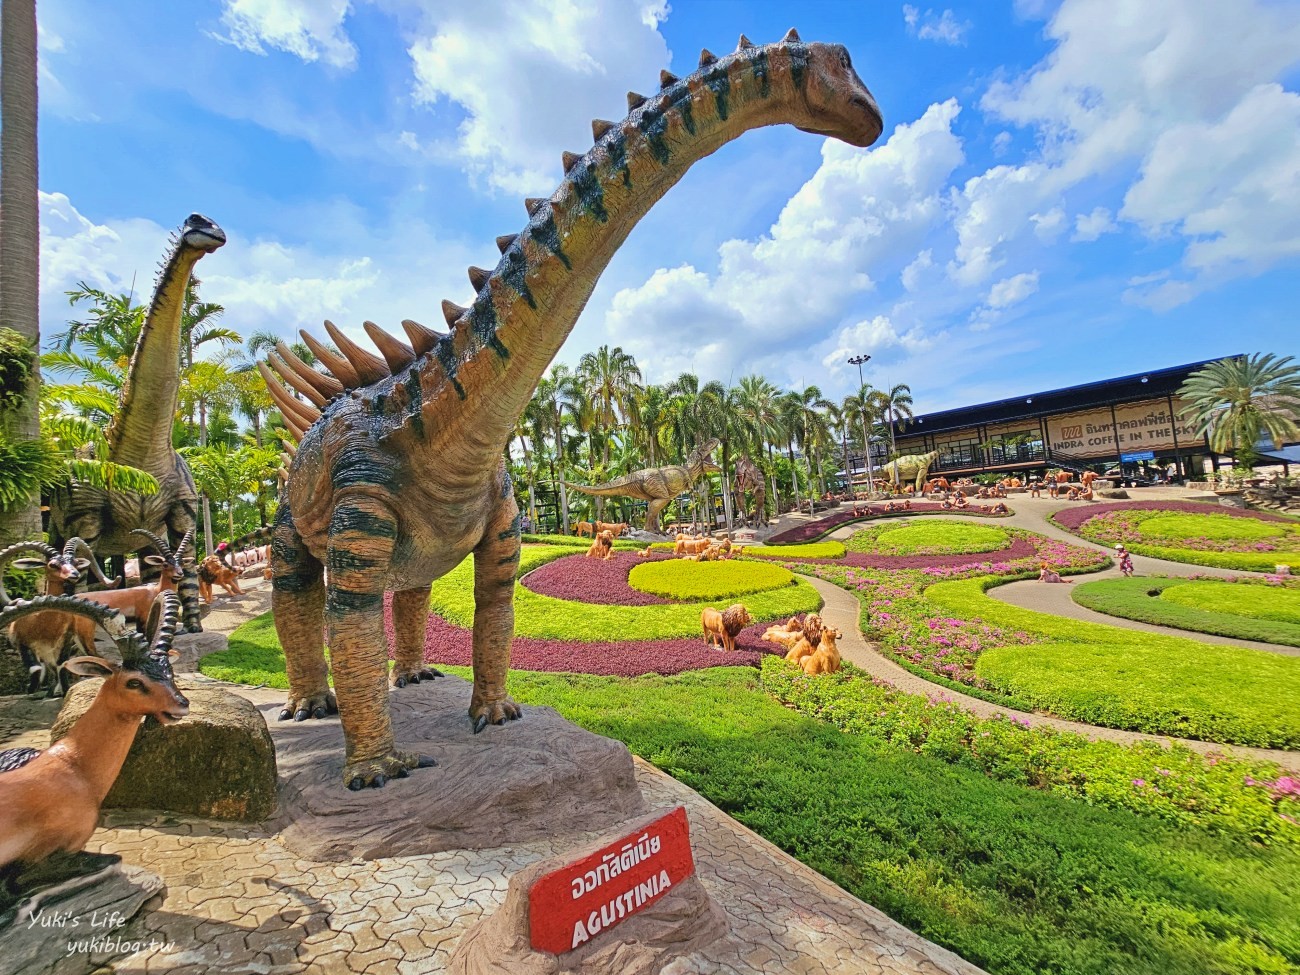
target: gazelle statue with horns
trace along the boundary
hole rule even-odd
[[[383,593],[391,590],[396,642],[392,683],[398,687],[436,675],[422,660],[430,583],[474,554],[473,690],[468,711],[475,730],[521,716],[505,688],[514,623],[512,595],[520,548],[520,521],[502,452],[540,377],[567,337],[606,265],[636,223],[693,163],[752,128],[783,123],[865,148],[883,129],[879,109],[840,45],[803,42],[793,30],[777,43],[758,47],[742,36],[738,50],[720,59],[704,51],[697,71],[682,79],[663,71],[657,95],[628,94],[629,115],[622,122],[594,121],[595,145],[584,154],[564,153],[564,179],[549,199],[527,199],[528,223],[521,233],[496,239],[502,256],[494,270],[468,269],[475,295],[469,307],[443,302],[448,334],[404,320],[408,344],[365,322],[380,355],[363,350],[329,321],[325,327],[341,355],[303,333],[330,376],[303,364],[282,344],[269,364],[305,401],[293,397],[262,364],[261,371],[299,444],[276,518],[272,545],[273,611],[286,658],[291,691],[281,718],[322,717],[338,706],[346,738],[343,780],[351,788],[375,787],[433,761],[395,745],[387,708],[388,680]],[[331,653],[335,691],[331,692],[322,644],[323,618]]]

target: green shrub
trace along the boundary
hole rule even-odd
[[[933,585],[924,592],[927,600],[941,610],[966,619],[977,618],[993,626],[1018,629],[1057,641],[992,648],[978,657],[974,673],[990,687],[1060,716],[1110,727],[1262,747],[1294,748],[1300,745],[1300,706],[1293,689],[1300,684],[1300,659],[1230,646],[1207,645],[1190,639],[1137,632],[1123,628],[1068,619],[1013,606],[988,597],[984,589],[1000,581],[988,576]]]
[[[745,547],[743,555],[780,560],[791,560],[805,558],[842,558],[846,551],[845,545],[837,541],[823,541],[801,544],[779,545],[758,545]]]
[[[697,562],[686,560],[669,560],[643,563],[632,568],[627,582],[634,588],[666,598],[684,601],[703,601],[737,597],[795,584],[793,573],[781,566],[739,561]]]
[[[1238,583],[1204,583],[1212,589],[1205,601],[1173,597],[1202,584],[1183,579],[1137,577],[1133,578],[1098,580],[1074,587],[1072,597],[1079,605],[1108,615],[1208,634],[1300,647],[1300,623],[1287,622],[1288,608],[1270,606],[1270,597],[1286,597],[1293,605],[1298,591]]]
[[[1150,538],[1176,541],[1189,538],[1202,538],[1214,540],[1258,540],[1286,535],[1287,527],[1278,523],[1218,514],[1159,514],[1141,522],[1141,533]]]
[[[1193,581],[1181,586],[1167,588],[1161,595],[1162,600],[1215,612],[1229,613],[1261,619],[1300,624],[1300,590],[1258,585],[1249,585],[1212,581]]]

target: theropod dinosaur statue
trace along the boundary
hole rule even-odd
[[[449,335],[404,320],[409,346],[368,322],[364,326],[382,357],[362,349],[330,322],[325,325],[339,352],[303,334],[330,376],[304,364],[282,345],[270,365],[307,400],[297,400],[260,365],[289,428],[301,439],[276,516],[272,545],[273,611],[287,663],[290,692],[282,717],[324,716],[337,702],[347,745],[342,778],[351,789],[372,786],[434,762],[395,745],[387,705],[388,675],[383,593],[392,590],[396,664],[390,679],[398,687],[432,674],[422,660],[430,584],[474,553],[473,690],[468,711],[475,729],[521,716],[519,707],[506,693],[521,526],[502,452],[535,387],[573,327],[603,270],[635,224],[692,164],[753,127],[784,123],[860,146],[871,145],[883,129],[879,110],[841,45],[802,42],[793,30],[779,43],[757,47],[742,36],[738,51],[719,59],[704,51],[699,70],[681,79],[663,71],[657,95],[628,94],[630,115],[621,122],[594,121],[595,147],[563,158],[565,177],[551,198],[526,200],[529,222],[521,233],[496,239],[502,255],[495,270],[468,269],[476,295],[469,309],[443,302]],[[330,647],[334,692],[322,646],[323,631]]]
[[[733,484],[735,516],[738,521],[747,526],[750,522],[750,517],[745,508],[745,495],[747,491],[753,493],[754,503],[753,522],[761,527],[766,526],[767,522],[765,507],[765,481],[763,473],[748,456],[742,456],[736,464]]]
[[[914,477],[915,491],[920,492],[923,484],[928,476],[929,469],[938,457],[938,451],[931,451],[925,454],[900,456],[881,467],[878,473],[883,478],[889,478],[889,483],[900,484]]]
[[[659,517],[664,508],[681,493],[688,490],[703,473],[715,473],[720,470],[710,459],[712,452],[720,446],[720,440],[711,439],[693,449],[685,465],[674,465],[640,470],[601,485],[587,486],[564,482],[568,488],[593,496],[623,496],[648,501],[646,531],[660,532]]]
[[[138,528],[168,538],[174,547],[196,527],[197,493],[189,468],[173,446],[172,435],[180,388],[180,340],[186,289],[199,259],[225,245],[226,235],[213,221],[194,213],[185,222],[161,268],[154,294],[132,356],[116,413],[106,432],[109,461],[141,469],[155,477],[160,487],[154,495],[102,490],[74,481],[51,494],[50,536],[56,547],[69,538],[82,537],[99,556],[128,554],[137,550],[140,540],[132,534]],[[183,590],[193,595],[183,600],[183,627],[192,633],[200,630],[197,575],[191,567],[192,581]]]

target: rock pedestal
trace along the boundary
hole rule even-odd
[[[454,676],[394,690],[388,700],[397,747],[434,757],[438,766],[414,771],[406,778],[389,781],[381,790],[348,791],[343,782],[344,739],[338,719],[272,722],[282,785],[281,841],[291,850],[309,859],[334,861],[516,845],[557,835],[601,829],[645,813],[630,753],[623,743],[597,736],[566,721],[549,707],[524,707],[524,718],[474,734],[468,714],[472,685]]]
[[[140,727],[122,770],[103,804],[107,808],[149,808],[229,820],[257,821],[267,818],[275,811],[277,778],[275,754],[270,734],[259,711],[248,701],[220,688],[182,687],[191,705],[188,717],[167,727],[147,718]],[[96,679],[79,681],[71,689],[51,733],[51,742],[58,741],[90,706],[103,681]]]
[[[570,866],[627,835],[634,835],[657,817],[648,816],[629,823],[616,832],[565,855],[536,862],[510,878],[506,901],[495,914],[477,923],[460,940],[448,961],[448,971],[457,975],[653,975],[664,972],[696,972],[707,966],[691,963],[694,955],[727,934],[727,921],[721,910],[712,902],[697,875],[691,875],[651,905],[579,945],[576,949],[559,955],[533,949],[531,941],[530,892],[535,882],[547,873]]]

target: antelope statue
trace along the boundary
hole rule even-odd
[[[131,533],[146,536],[160,554],[143,556],[144,563],[162,569],[160,576],[152,582],[127,589],[85,593],[84,599],[109,607],[134,621],[138,630],[143,633],[153,603],[161,592],[176,592],[179,584],[182,590],[179,594],[183,606],[188,604],[188,598],[198,601],[197,576],[189,571],[193,564],[192,550],[194,539],[194,531],[187,531],[174,551],[162,537],[143,529],[134,529]],[[185,591],[191,586],[195,589],[192,594]]]

